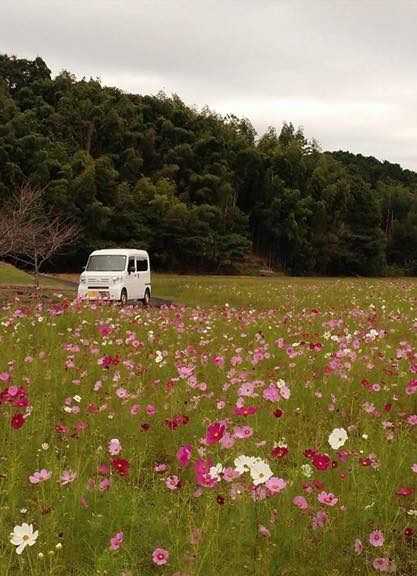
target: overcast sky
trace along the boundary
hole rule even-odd
[[[79,77],[100,77],[104,85],[113,85],[130,92],[155,94],[162,89],[168,93],[176,93],[189,105],[208,106],[215,111],[249,117],[260,135],[271,124],[279,129],[284,120],[303,126],[307,138],[315,137],[325,150],[343,149],[399,163],[405,167],[417,170],[417,0],[328,0],[21,0],[0,0],[0,52],[27,58],[42,56],[54,74],[65,68]]]

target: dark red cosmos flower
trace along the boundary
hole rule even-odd
[[[172,430],[178,427],[178,423],[174,420],[164,419],[164,424],[168,429]]]
[[[16,413],[12,418],[11,422],[11,426],[15,429],[20,429],[23,425],[25,421],[25,420],[22,414],[20,413]]]
[[[114,459],[112,460],[111,461],[111,466],[118,472],[120,476],[127,476],[129,472],[130,465],[129,461],[128,461],[124,459]]]
[[[303,454],[306,458],[312,458],[315,454],[317,449],[315,448],[309,448],[304,451]]]
[[[401,488],[394,493],[398,496],[408,496],[414,494],[415,491],[414,488]]]
[[[148,423],[143,423],[142,425],[141,423],[141,428],[146,431],[149,430],[150,426],[150,424]]]
[[[276,446],[271,452],[272,456],[277,457],[275,458],[280,459],[284,457],[288,454],[288,448],[284,446]]]
[[[274,410],[273,414],[276,418],[280,418],[284,413],[282,409],[278,408]]]
[[[386,403],[384,406],[384,411],[389,412],[391,411],[392,407],[392,403]]]
[[[410,527],[407,527],[404,531],[404,535],[408,538],[413,538],[414,534],[414,529]]]
[[[106,356],[102,359],[101,364],[102,366],[107,369],[111,366],[115,366],[119,364],[119,358],[116,356]]]
[[[371,465],[371,459],[368,457],[361,457],[359,460],[360,465],[367,467]]]
[[[69,428],[61,424],[58,423],[54,425],[55,430],[60,433],[64,433],[68,432]]]
[[[225,501],[225,500],[224,496],[220,495],[218,495],[216,499],[218,504],[223,505],[224,505]]]
[[[311,459],[312,465],[318,470],[322,471],[326,471],[328,468],[330,464],[330,459],[327,455],[323,454],[313,454],[312,458]]]

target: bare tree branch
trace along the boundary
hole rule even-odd
[[[35,277],[35,285],[39,287],[39,273],[40,267],[62,249],[75,241],[80,232],[80,228],[75,224],[53,215],[44,209],[44,197],[45,189],[33,188],[28,184],[21,187],[19,192],[3,209],[0,214],[0,256],[9,256],[30,266],[34,269]]]

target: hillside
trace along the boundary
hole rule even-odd
[[[58,268],[78,269],[90,250],[99,246],[141,246],[152,253],[154,263],[160,270],[215,271],[228,269],[252,251],[269,263],[295,274],[381,275],[390,270],[406,273],[417,273],[417,174],[393,164],[345,152],[323,153],[315,142],[308,141],[301,130],[285,123],[279,132],[272,128],[259,139],[250,121],[230,115],[223,117],[207,109],[199,111],[184,104],[177,95],[144,96],[124,93],[116,88],[103,87],[98,80],[78,80],[69,72],[64,71],[54,78],[42,58],[29,61],[3,55],[0,59],[0,205],[25,181],[47,188],[47,202],[58,213],[76,221],[84,228],[76,247],[57,263]]]

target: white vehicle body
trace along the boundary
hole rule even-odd
[[[149,302],[151,295],[151,278],[149,256],[146,251],[129,249],[105,249],[93,251],[90,255],[84,271],[80,276],[78,291],[78,296],[84,298],[93,300],[98,299],[116,300],[126,304],[128,300],[141,300],[145,305]]]

